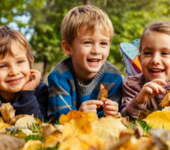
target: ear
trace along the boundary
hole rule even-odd
[[[61,46],[63,50],[65,53],[66,54],[70,56],[71,54],[71,47],[64,39],[61,44]]]
[[[33,56],[32,59],[30,63],[30,69],[32,69],[34,61],[34,60]]]

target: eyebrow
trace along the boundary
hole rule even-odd
[[[153,50],[153,48],[147,46],[142,49],[143,51],[146,50]],[[170,47],[161,47],[160,50],[169,50],[170,52]]]

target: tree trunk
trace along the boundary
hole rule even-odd
[[[44,82],[44,78],[46,73],[47,67],[47,60],[48,59],[44,58],[43,65],[42,78],[43,83]]]
[[[91,5],[91,0],[84,0],[84,4],[87,5]]]

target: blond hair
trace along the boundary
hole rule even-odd
[[[10,27],[4,26],[0,26],[0,57],[1,55],[3,59],[7,53],[8,53],[13,56],[15,55],[12,52],[12,42],[16,42],[16,43],[18,42],[24,49],[25,47],[27,57],[29,62],[30,68],[33,66],[31,66],[33,57],[31,49],[29,44],[25,36],[20,32],[9,28]]]
[[[164,20],[160,20],[153,22],[153,23],[145,28],[142,35],[140,39],[140,44],[139,49],[140,53],[142,49],[142,45],[144,41],[147,36],[147,34],[151,31],[162,33],[164,33],[170,35],[170,21]]]
[[[96,26],[101,25],[102,25],[105,35],[110,37],[111,41],[114,34],[113,26],[111,21],[106,13],[100,9],[94,6],[90,5],[82,5],[84,6],[79,6],[72,9],[68,12],[62,21],[61,28],[62,35],[62,39],[66,41],[67,41],[71,46],[72,42],[76,36],[79,36],[79,31],[82,26],[85,25],[87,26],[87,30],[91,30],[93,33],[95,30]]]

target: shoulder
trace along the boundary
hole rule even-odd
[[[130,87],[139,88],[143,86],[146,82],[146,78],[144,77],[143,73],[139,73],[141,74],[138,74],[134,76],[127,76],[124,81],[123,85],[126,86]]]
[[[47,89],[48,91],[48,87],[47,84],[46,84],[41,81],[40,81],[39,85],[35,88],[35,91],[41,91],[43,89]]]
[[[61,74],[65,73],[66,71],[70,70],[69,63],[70,65],[72,61],[70,57],[69,57],[67,58],[66,58],[59,62],[55,67],[53,71],[54,72],[59,72]]]
[[[49,74],[48,79],[48,81],[52,80],[56,79],[54,80],[59,80],[66,79],[66,78],[70,80],[74,79],[73,78],[73,75],[71,69],[71,67],[70,67],[72,63],[71,58],[68,57],[68,58],[63,59],[62,61],[57,64],[53,71]]]
[[[119,75],[121,76],[121,73],[118,68],[117,68],[112,64],[107,61],[105,63],[105,72],[106,72]]]

